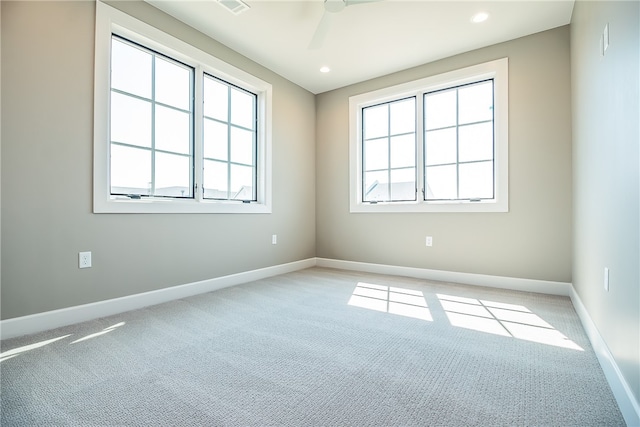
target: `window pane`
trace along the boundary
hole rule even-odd
[[[137,194],[148,195],[151,185],[151,152],[148,150],[111,144],[111,194]]]
[[[228,101],[229,103],[228,94],[229,90],[227,86],[205,75],[204,82],[204,115],[213,118],[223,121],[228,121]]]
[[[388,118],[388,104],[384,104],[379,106],[370,107],[363,109],[363,117],[364,139],[369,139],[382,137],[388,135],[389,127]]]
[[[426,198],[429,200],[448,200],[457,198],[457,190],[456,165],[448,165],[446,166],[435,166],[426,168]]]
[[[412,98],[398,102],[395,102],[390,105],[391,128],[391,134],[396,135],[404,133],[410,133],[415,132],[416,127],[415,124],[415,98]]]
[[[369,172],[365,173],[365,179],[363,193],[363,201],[389,201],[388,177],[388,173],[386,170],[381,172]]]
[[[460,183],[460,199],[480,199],[493,198],[493,161],[483,162],[464,164],[459,165]]]
[[[228,161],[228,125],[208,119],[205,119],[204,124],[204,157]]]
[[[391,168],[405,167],[410,166],[415,166],[416,155],[415,142],[415,138],[414,134],[405,135],[391,138]]]
[[[493,159],[493,122],[487,122],[478,124],[463,126],[459,127],[459,159],[461,162],[482,160],[489,160]]]
[[[205,197],[207,198],[228,199],[228,164],[223,162],[204,160],[203,177],[205,192]]]
[[[117,89],[146,98],[151,98],[152,78],[152,55],[136,47],[122,41],[116,38],[112,38],[111,79],[111,87]]]
[[[251,167],[235,165],[231,165],[231,172],[230,199],[247,200],[253,200],[253,168]]]
[[[416,176],[414,168],[403,168],[405,169],[391,170],[391,200],[400,201],[406,201],[415,200],[416,194]]]
[[[425,114],[425,129],[429,130],[452,126],[456,125],[456,90],[447,90],[449,91],[437,92],[425,95],[424,116]]]
[[[254,129],[254,101],[255,97],[251,95],[234,88],[231,88],[231,122],[236,125],[251,129]]]
[[[152,128],[151,113],[151,103],[146,101],[111,91],[111,141],[146,147],[151,147],[151,132]]]
[[[159,152],[155,154],[155,195],[162,196],[191,197],[191,188],[190,157],[186,156],[173,155]]]
[[[487,81],[479,84],[467,86],[460,88],[458,96],[459,108],[459,124],[472,123],[482,121],[493,120],[493,85],[492,81]]]
[[[190,154],[190,114],[162,106],[156,104],[155,113],[156,113],[155,122],[156,131],[155,132],[155,148],[178,153]]]
[[[155,73],[155,97],[156,101],[186,110],[190,110],[190,70],[177,64],[156,56]]]
[[[242,163],[248,165],[253,165],[253,132],[242,129],[232,127],[231,132],[231,162]]]
[[[383,138],[366,141],[365,142],[364,149],[365,158],[364,171],[372,170],[387,169],[389,166],[388,138]]]
[[[256,96],[207,76],[205,80],[205,115],[219,121],[205,120],[204,129],[204,162],[205,198],[255,200],[255,181],[256,131],[255,120]],[[225,162],[213,162],[206,159],[218,159]]]
[[[456,128],[450,128],[434,131],[430,131],[426,132],[425,143],[426,147],[425,152],[425,157],[426,165],[435,165],[451,163],[455,163],[457,158],[456,149]]]

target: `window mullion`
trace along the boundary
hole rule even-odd
[[[460,177],[459,166],[460,162],[459,143],[459,131],[460,127],[459,122],[459,89],[455,89],[456,99],[456,124],[455,128],[456,136],[456,200],[460,200]]]
[[[387,116],[388,114],[387,123],[388,126],[387,131],[387,151],[388,149],[387,158],[387,173],[388,177],[387,192],[387,201],[391,202],[392,200],[391,187],[392,189],[391,166],[391,107],[392,103],[387,103]]]
[[[193,89],[192,95],[194,110],[192,123],[193,127],[193,147],[194,153],[192,162],[194,170],[193,177],[194,181],[193,189],[194,193],[193,198],[200,203],[204,197],[204,184],[203,180],[204,158],[204,92],[204,73],[201,65],[194,68]]]
[[[259,127],[257,106],[258,108],[258,101],[257,96],[254,95],[252,99],[253,99],[253,118],[254,128],[252,133],[253,137],[252,139],[253,161],[253,173],[252,177],[253,183],[252,199],[258,201],[258,184],[259,186],[258,177],[259,170],[258,153],[258,131]]]
[[[360,148],[359,152],[358,161],[360,167],[359,172],[360,178],[359,186],[361,193],[359,197],[359,202],[366,202],[366,181],[365,170],[366,166],[365,157],[366,159],[365,128],[366,125],[365,120],[365,116],[364,111],[366,110],[362,107],[357,108],[357,113],[360,119],[359,124],[360,139],[358,143]]]
[[[155,152],[156,143],[155,139],[156,133],[156,61],[156,55],[153,53],[151,64],[151,106],[152,110],[151,115],[151,179],[149,192],[150,192],[149,196],[155,196],[156,192],[155,190],[156,182],[156,150]]]
[[[420,203],[425,201],[425,162],[424,155],[425,151],[424,142],[425,144],[424,131],[425,127],[424,120],[424,92],[416,94],[416,109],[415,113],[416,133],[415,141],[416,147],[416,193],[422,192],[422,199],[418,199],[419,195],[416,194],[416,202]]]
[[[232,134],[231,113],[231,107],[232,109],[231,101],[231,86],[227,86],[227,197],[226,197],[229,201],[231,198],[231,191],[232,187],[231,178],[231,157],[232,151],[231,138]]]

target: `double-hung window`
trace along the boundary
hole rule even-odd
[[[356,96],[350,98],[350,212],[508,212],[508,59],[503,59]]]
[[[96,62],[94,128],[94,212],[167,213],[270,213],[270,128],[271,86],[255,77],[102,3],[97,1],[96,38]]]

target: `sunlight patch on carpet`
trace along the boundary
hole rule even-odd
[[[94,333],[78,339],[72,342],[71,344],[73,344],[91,339],[111,332],[116,329],[124,325],[125,323],[126,322],[121,322],[108,327],[103,329],[102,331]]]
[[[70,334],[59,337],[42,341],[32,344],[23,346],[9,350],[0,354],[0,362],[7,360],[25,352],[42,347],[52,343],[66,338],[72,334]]]
[[[431,313],[428,307],[422,291],[393,287],[362,282],[359,282],[356,287],[348,303],[349,305],[392,314],[424,320],[429,321],[433,321]]]
[[[548,345],[582,351],[583,349],[543,319],[523,306],[442,294],[436,294],[452,326],[464,328]]]

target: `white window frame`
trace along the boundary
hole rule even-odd
[[[508,161],[508,57],[492,61],[386,88],[350,97],[349,102],[349,158],[350,180],[350,213],[412,212],[509,212]],[[462,200],[448,201],[425,201],[422,192],[424,186],[423,141],[424,137],[423,110],[423,94],[429,92],[481,81],[489,79],[494,79],[494,199],[475,201]],[[417,126],[416,130],[418,191],[417,200],[406,202],[363,202],[362,191],[363,168],[362,159],[363,150],[362,131],[362,109],[370,106],[411,96],[417,96],[416,120]]]
[[[96,5],[95,67],[94,86],[94,146],[93,213],[271,213],[272,209],[272,160],[271,143],[272,121],[272,85],[160,30],[99,1]],[[110,79],[111,39],[113,33],[196,68],[195,89],[196,96],[194,114],[195,119],[194,134],[195,181],[198,186],[193,199],[147,197],[139,199],[111,195],[109,158],[110,154]],[[249,203],[233,200],[220,200],[204,199],[202,195],[203,135],[202,76],[205,72],[257,94],[258,133],[257,140],[257,200]]]

